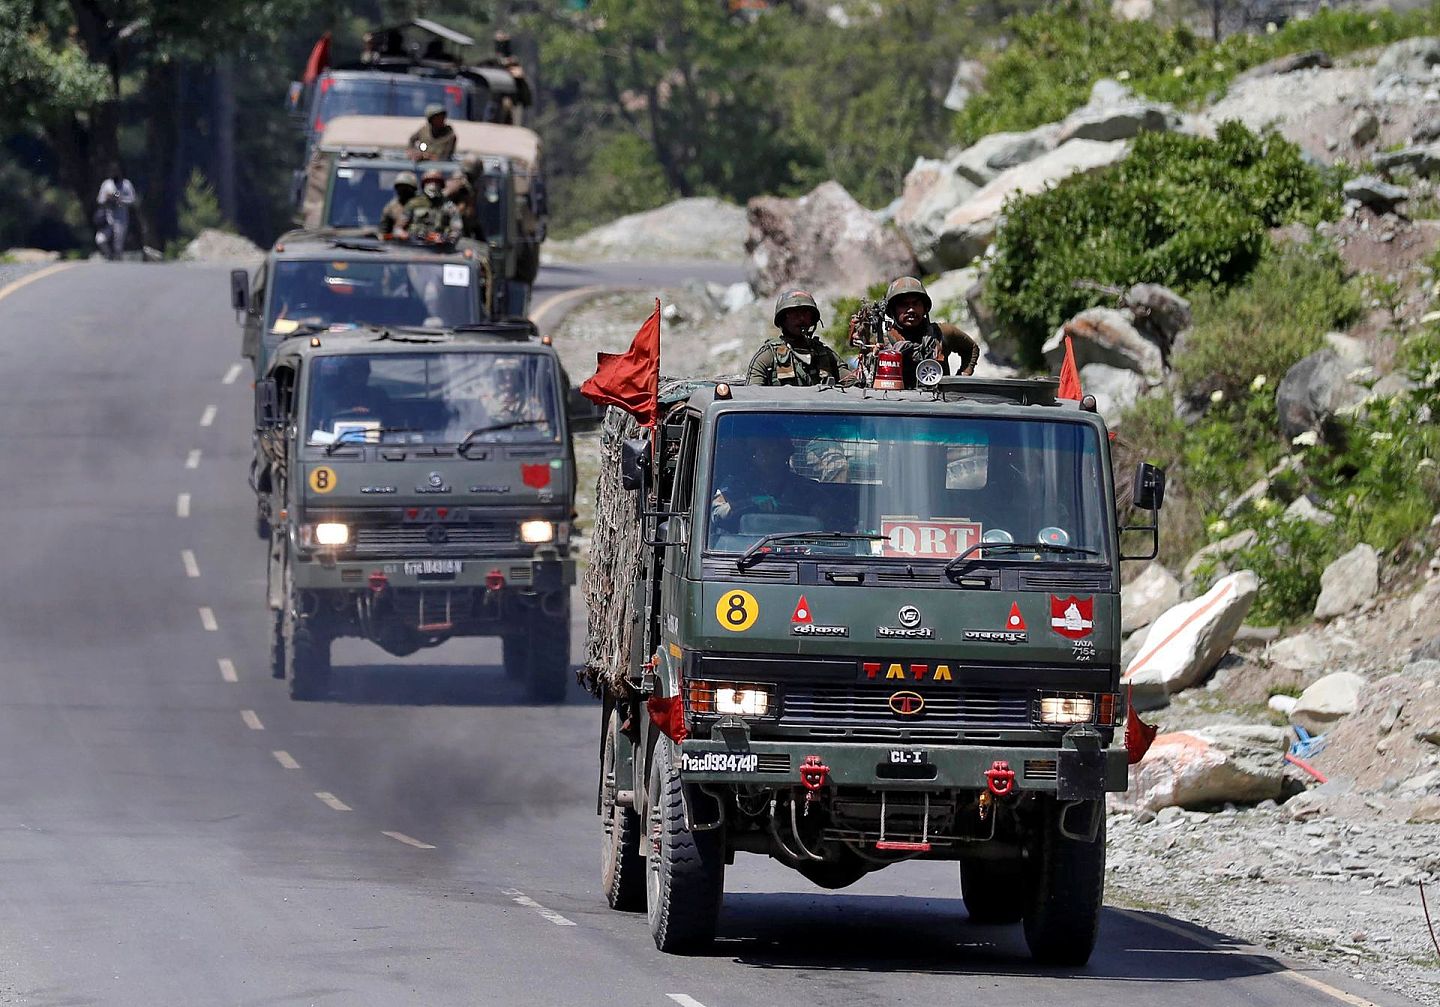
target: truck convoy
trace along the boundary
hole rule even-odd
[[[575,484],[566,377],[553,347],[526,321],[473,324],[450,330],[391,326],[299,333],[275,346],[255,391],[259,510],[272,519],[266,596],[272,616],[272,674],[289,679],[293,699],[322,699],[329,690],[331,642],[339,636],[361,637],[400,657],[462,635],[500,637],[505,671],[537,702],[558,702],[573,680],[569,663],[570,590],[576,576],[571,541]]]
[[[1044,964],[1085,963],[1094,947],[1105,869],[1105,794],[1126,787],[1127,752],[1119,737],[1119,560],[1121,531],[1158,532],[1119,527],[1107,429],[1092,404],[1057,401],[1055,381],[934,378],[930,390],[897,391],[665,382],[656,429],[644,436],[629,416],[612,408],[606,418],[591,563],[585,579],[590,634],[586,677],[603,702],[598,808],[603,822],[602,883],[612,908],[645,911],[656,947],[677,954],[703,947],[714,935],[727,866],[739,852],[771,856],[825,888],[842,888],[881,868],[917,858],[958,861],[964,904],[975,921],[1022,924],[1033,957]],[[1140,465],[1132,505],[1154,515],[1163,500],[1163,471]]]

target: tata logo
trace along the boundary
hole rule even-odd
[[[925,705],[925,699],[919,694],[912,691],[901,691],[893,694],[889,697],[888,704],[893,713],[902,717],[910,717],[920,715]]]
[[[445,544],[448,540],[448,530],[442,525],[434,524],[427,527],[425,531],[425,537],[428,543],[435,545]]]

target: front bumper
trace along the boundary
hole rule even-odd
[[[501,589],[541,595],[567,589],[576,582],[575,560],[552,555],[530,557],[463,557],[368,560],[323,557],[319,555],[295,559],[291,566],[295,588],[312,591],[369,590],[372,576],[382,575],[391,590],[495,590],[494,574],[504,578]],[[433,572],[435,563],[444,564],[460,563],[459,571],[450,574],[448,566],[439,568],[444,572]]]

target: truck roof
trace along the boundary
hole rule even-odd
[[[483,246],[469,239],[462,239],[452,245],[436,245],[379,239],[372,230],[363,228],[294,229],[281,235],[276,241],[269,254],[272,258],[290,260],[315,260],[332,259],[343,253],[358,253],[380,257],[446,262],[480,263],[485,257]]]
[[[272,357],[271,368],[280,360],[329,355],[445,352],[462,351],[490,352],[497,351],[556,355],[552,345],[540,337],[532,322],[518,320],[483,323],[463,329],[430,329],[419,327],[387,327],[367,326],[349,327],[297,334],[280,343]]]
[[[1013,411],[1042,409],[1098,419],[1098,415],[1073,401],[1057,399],[1058,380],[1051,378],[1008,379],[953,377],[944,378],[935,390],[878,391],[873,389],[828,387],[767,386],[709,381],[672,386],[671,401],[687,398],[691,407],[700,411],[730,409],[779,409],[787,411],[815,411],[883,412],[887,406],[900,406],[905,411],[944,412],[947,406],[989,406]],[[717,394],[722,387],[728,388],[728,397]]]
[[[319,146],[329,149],[408,151],[410,137],[423,122],[417,117],[358,115],[341,115],[326,123]],[[540,159],[541,143],[538,134],[524,127],[494,123],[450,120],[448,124],[456,131],[456,160],[468,154],[485,155],[508,158],[534,170]]]

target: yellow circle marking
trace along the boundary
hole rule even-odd
[[[754,595],[742,590],[733,590],[723,595],[717,603],[715,612],[717,620],[723,629],[733,632],[744,632],[751,628],[758,617],[759,607]]]
[[[308,484],[311,490],[318,494],[326,494],[334,490],[338,481],[337,475],[333,469],[327,466],[320,466],[310,470],[308,477]]]

